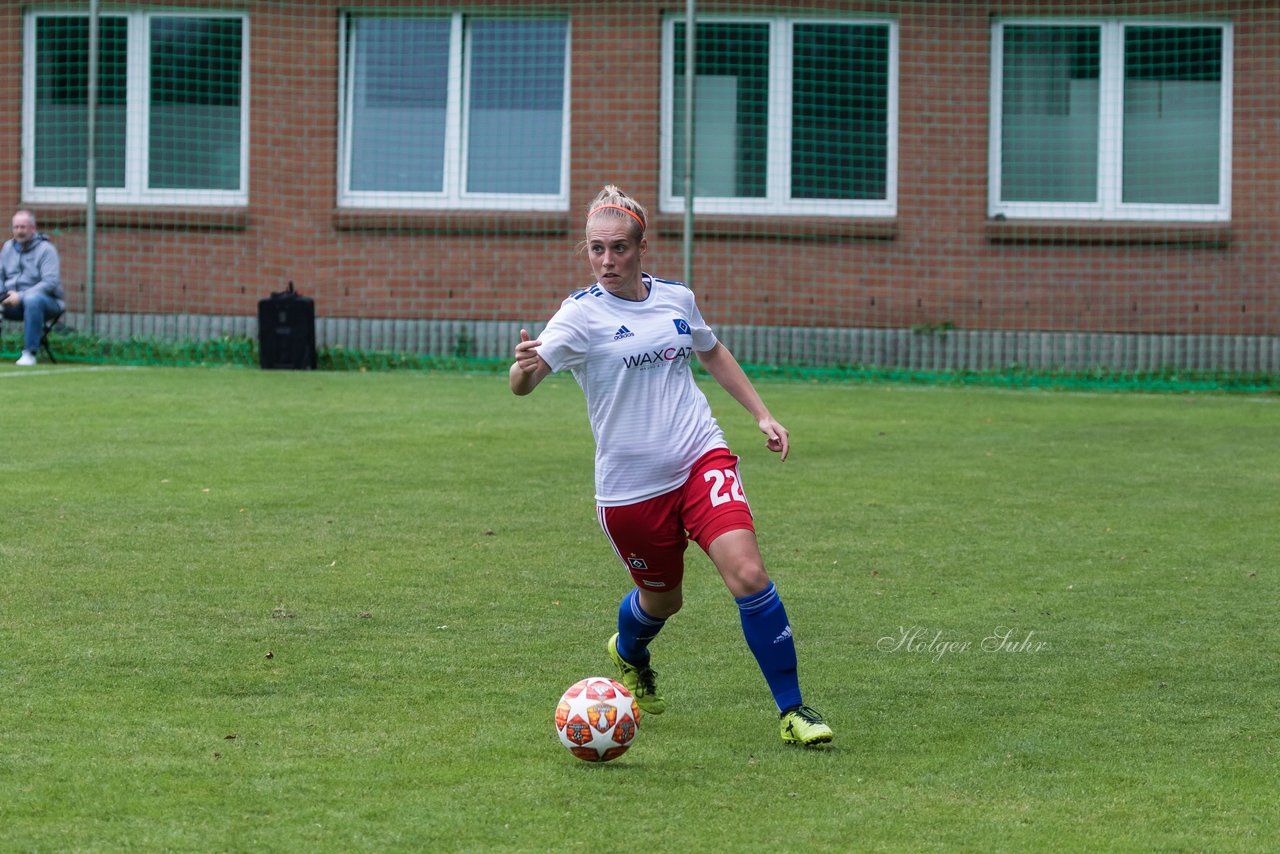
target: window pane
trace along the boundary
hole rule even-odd
[[[764,198],[767,190],[768,120],[769,25],[763,24],[708,23],[696,26],[695,135],[695,195],[705,197],[741,197]],[[684,196],[685,24],[676,23],[674,37],[673,149],[672,191],[675,196]]]
[[[1220,133],[1222,62],[1222,31],[1218,28],[1127,27],[1125,31],[1125,59],[1123,161],[1123,201],[1127,203],[1215,204],[1219,203]]]
[[[351,96],[350,167],[350,190],[359,191],[439,192],[443,190],[450,26],[448,19],[352,19],[350,37],[354,52],[349,85],[355,88]]]
[[[848,26],[815,24],[795,26],[793,54],[792,159],[791,165],[792,197],[808,199],[885,199],[887,185],[889,68],[889,31],[887,26]]]
[[[1005,201],[1093,202],[1097,200],[1099,113],[1100,30],[1096,27],[1074,27],[1006,26],[1003,33],[1001,198]]]
[[[561,174],[567,22],[560,20],[533,20],[511,21],[478,20],[470,25],[469,100],[467,134],[467,191],[515,194],[559,194],[561,187]]]
[[[221,19],[156,16],[151,21],[150,44],[149,187],[155,189],[198,189],[239,190],[241,185],[241,89],[242,21],[237,18]]]
[[[36,81],[34,182],[37,187],[85,187],[87,183],[88,17],[43,17],[36,20]],[[98,103],[95,178],[100,187],[123,187],[125,179],[127,20],[121,17],[104,16],[99,19]]]

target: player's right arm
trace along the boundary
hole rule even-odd
[[[509,371],[509,382],[511,390],[516,395],[523,396],[531,393],[542,380],[551,373],[551,366],[537,353],[537,349],[541,344],[541,340],[531,340],[526,328],[520,330],[521,341],[515,346],[515,361]]]

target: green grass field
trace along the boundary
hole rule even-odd
[[[591,443],[580,392],[570,379],[552,378],[529,399],[510,396],[503,376],[55,366],[26,371],[0,367],[4,531],[0,550],[0,851],[563,851],[609,849],[716,851],[1273,851],[1280,834],[1280,686],[1275,622],[1280,531],[1280,397],[1270,396],[1101,394],[766,382],[760,390],[793,436],[793,459],[779,465],[742,411],[716,389],[709,396],[738,454],[767,559],[797,632],[806,700],[826,713],[838,736],[829,750],[803,751],[780,744],[772,703],[741,637],[735,607],[704,555],[690,551],[686,606],[654,647],[669,713],[643,719],[633,750],[610,766],[582,764],[558,745],[551,718],[560,691],[583,676],[610,673],[602,648],[628,580],[596,525],[591,497]]]

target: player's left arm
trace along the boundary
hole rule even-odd
[[[766,436],[768,449],[780,454],[780,461],[785,461],[789,453],[789,434],[785,427],[774,418],[736,359],[723,343],[718,341],[711,350],[697,353],[700,362],[722,388],[744,407],[756,420],[761,431]]]

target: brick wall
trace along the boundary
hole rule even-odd
[[[898,215],[888,221],[699,216],[694,282],[706,315],[716,324],[866,327],[906,327],[946,323],[961,328],[1280,335],[1280,195],[1280,10],[1272,3],[1111,2],[1013,3],[938,2],[827,4],[894,16],[900,23]],[[571,206],[564,214],[337,210],[338,12],[361,3],[188,2],[181,7],[230,8],[249,12],[252,56],[250,204],[236,210],[98,209],[96,311],[253,315],[258,299],[292,279],[326,317],[539,320],[549,315],[569,290],[589,282],[589,267],[575,251],[585,207],[603,182],[619,183],[655,212],[647,269],[672,279],[682,276],[682,217],[658,212],[661,3],[560,3],[572,14]],[[1059,15],[1203,15],[1234,22],[1233,217],[1229,224],[1213,226],[1139,223],[995,222],[986,218],[990,27],[992,15],[1045,13]],[[86,276],[84,214],[79,207],[35,205],[41,226],[59,245],[71,309],[82,307]],[[10,84],[0,96],[0,196],[12,210],[20,205],[21,91]],[[0,53],[14,82],[21,70],[21,2],[0,2]],[[703,3],[701,13],[740,9],[742,5]]]

